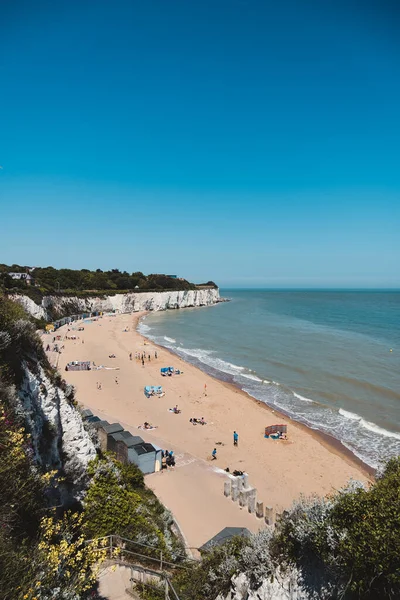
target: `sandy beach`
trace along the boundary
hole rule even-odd
[[[226,468],[247,471],[251,485],[257,488],[257,498],[280,512],[302,494],[326,495],[343,486],[351,478],[366,481],[369,477],[367,470],[347,453],[314,432],[273,411],[233,386],[217,380],[147,340],[135,330],[141,313],[102,317],[90,323],[79,323],[85,331],[70,331],[68,335],[80,336],[75,340],[63,340],[64,349],[60,355],[50,352],[49,357],[52,364],[58,359],[58,368],[65,379],[76,386],[76,395],[79,403],[110,422],[118,422],[133,433],[166,449],[172,449],[176,456],[176,468],[146,476],[146,483],[173,513],[190,547],[197,548],[226,526],[245,527],[256,532],[264,523],[223,495],[223,484],[228,476],[221,471]],[[73,360],[89,360],[113,369],[72,372],[65,372],[65,364]],[[288,441],[277,441],[264,438],[264,427],[285,422],[288,426]],[[144,385],[162,385],[166,393],[163,398],[146,398],[143,392]],[[171,377],[161,377],[160,367],[173,366],[184,373]],[[151,358],[144,365],[134,357],[136,352],[144,353]],[[206,419],[207,425],[192,425],[188,420],[193,417]],[[150,431],[137,430],[146,421],[158,427]],[[233,445],[233,430],[239,433],[238,448]],[[43,336],[44,344],[51,343],[53,334]],[[181,414],[174,414],[168,410],[177,404]],[[210,461],[212,449],[217,448],[217,460]],[[68,330],[65,326],[56,332],[64,337]]]

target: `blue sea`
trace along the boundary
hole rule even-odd
[[[210,307],[151,313],[138,326],[142,333],[212,375],[235,384],[256,398],[314,429],[322,431],[338,439],[361,460],[375,468],[384,460],[400,453],[400,291],[295,291],[221,290],[221,296],[231,298],[229,302]]]

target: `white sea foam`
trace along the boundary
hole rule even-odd
[[[366,429],[380,435],[400,440],[400,434],[395,432],[392,432],[380,427],[377,425],[373,423],[366,421],[363,419],[361,419],[360,424]]]
[[[179,352],[198,359],[201,362],[206,365],[224,373],[232,375],[238,375],[238,371],[241,371],[245,368],[223,360],[217,357],[213,356],[213,351],[197,348],[193,349],[189,349],[182,347],[178,347]]]
[[[202,361],[204,359],[212,353],[212,351],[210,351],[198,348],[190,349],[183,347],[179,347],[179,351],[190,356],[197,358]]]
[[[302,401],[309,403],[313,403],[315,402],[311,399],[300,395],[300,394],[293,392],[293,394],[294,396]]]
[[[351,420],[356,420],[360,421],[362,418],[362,417],[356,414],[345,410],[341,408],[339,410],[339,414],[340,414],[344,417]]]
[[[240,366],[227,362],[226,364],[230,366],[232,368],[239,371],[243,371],[244,369],[244,367]]]
[[[262,383],[262,379],[254,375],[243,373],[241,373],[241,377],[242,377],[258,382]]]
[[[357,456],[362,460],[374,467],[378,464],[382,456],[388,457],[400,454],[400,433],[387,430],[371,422],[367,421],[359,415],[343,408],[338,409],[320,404],[289,389],[284,384],[274,380],[260,379],[255,372],[247,368],[225,361],[217,356],[217,352],[200,348],[187,348],[173,338],[162,335],[158,336],[150,335],[156,331],[141,321],[139,331],[151,339],[173,350],[191,362],[196,362],[232,376],[234,381],[239,385],[250,395],[306,424],[313,429],[325,431],[338,439]]]

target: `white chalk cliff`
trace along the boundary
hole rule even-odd
[[[96,450],[89,434],[84,428],[80,413],[62,389],[50,381],[39,362],[35,365],[35,373],[23,362],[24,377],[18,391],[20,402],[20,409],[30,431],[34,459],[48,469],[59,469],[63,467],[66,474],[79,488],[81,481],[85,476],[88,462],[96,456]]]
[[[50,320],[56,316],[61,317],[82,312],[106,311],[114,311],[118,313],[124,313],[144,311],[159,311],[190,307],[210,306],[220,301],[219,289],[210,288],[205,289],[178,291],[148,292],[133,292],[104,296],[82,298],[74,296],[44,296],[40,306],[26,295],[16,295],[12,298],[21,304],[26,311],[36,318],[43,318]]]

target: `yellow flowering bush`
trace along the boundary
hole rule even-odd
[[[35,584],[24,598],[31,600],[35,597],[39,600],[46,600],[50,598],[80,598],[91,589],[96,581],[100,564],[106,557],[107,549],[95,541],[85,544],[85,539],[82,533],[83,514],[67,512],[58,520],[53,516],[43,518],[40,525],[40,540],[37,546],[37,553],[33,559],[37,576],[37,580]],[[54,596],[54,590],[58,590],[58,596]]]
[[[57,470],[40,473],[31,460],[30,436],[18,424],[8,405],[12,392],[0,382],[0,597],[5,600],[47,600],[54,599],[77,600],[86,596],[95,583],[99,566],[106,556],[104,543],[93,542],[86,545],[83,533],[83,514],[70,512],[57,519],[54,510],[47,508],[44,492],[53,489],[58,483]]]

